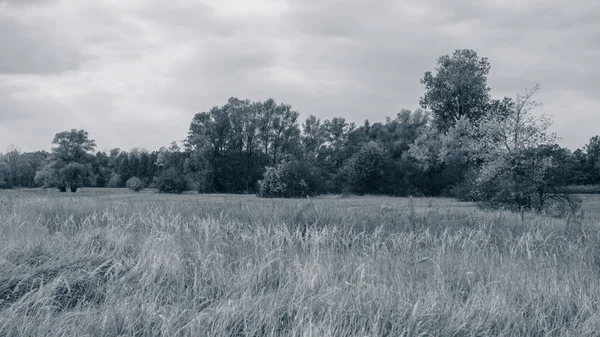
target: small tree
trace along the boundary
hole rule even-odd
[[[489,116],[486,120],[473,127],[473,152],[480,164],[474,188],[474,196],[484,205],[496,208],[500,207],[512,209],[532,209],[538,212],[545,210],[550,205],[559,203],[567,206],[574,213],[579,204],[575,197],[557,192],[557,188],[567,182],[559,166],[561,152],[556,143],[557,135],[547,132],[552,121],[546,116],[534,116],[530,111],[541,105],[532,100],[532,96],[540,89],[537,85],[532,90],[528,90],[524,95],[518,95],[515,102],[507,113]]]
[[[134,176],[134,177],[129,178],[126,183],[126,187],[136,192],[137,192],[141,191],[144,187],[142,180],[137,177]]]
[[[288,189],[285,181],[283,164],[280,164],[273,167],[267,167],[262,180],[258,180],[259,190],[258,196],[268,198],[277,197],[284,197]]]

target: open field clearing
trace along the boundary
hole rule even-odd
[[[308,200],[259,199],[254,196],[226,195],[168,195],[113,189],[82,189],[75,194],[33,190],[0,192],[0,336],[451,336],[596,336],[600,330],[600,196],[584,195],[584,219],[556,219],[532,215],[479,211],[474,205],[441,198],[325,197]]]

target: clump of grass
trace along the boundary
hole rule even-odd
[[[34,305],[42,302],[46,305],[51,306],[58,310],[74,307],[79,304],[91,302],[98,304],[104,299],[105,270],[101,259],[77,260],[67,263],[37,268],[27,273],[21,273],[0,280],[0,307],[3,308],[16,303],[21,307],[29,309]]]

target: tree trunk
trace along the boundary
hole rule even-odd
[[[76,185],[72,185],[71,184],[70,189],[72,193],[76,193],[76,192],[78,188]]]
[[[541,213],[543,211],[544,207],[544,192],[542,188],[540,188],[539,190],[538,188],[539,206],[539,211],[537,212]]]

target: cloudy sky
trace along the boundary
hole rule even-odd
[[[92,1],[70,0],[0,0],[0,152],[13,143],[24,151],[48,149],[54,133],[71,128],[85,128],[97,142],[99,149],[143,147],[153,149],[184,138],[193,114],[225,103],[230,96],[260,101],[270,97],[293,106],[304,117],[313,114],[324,119],[340,116],[359,123],[368,118],[374,122],[392,116],[403,108],[415,109],[424,90],[419,81],[425,71],[432,70],[438,57],[460,48],[470,48],[489,58],[492,68],[488,81],[494,97],[512,96],[539,82],[542,90],[537,99],[545,104],[539,111],[552,115],[563,145],[576,149],[600,130],[600,0],[553,1],[547,0],[172,0],[114,0]]]

